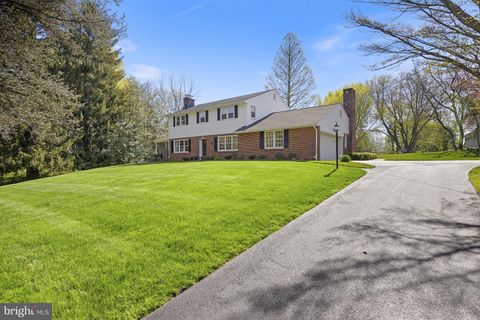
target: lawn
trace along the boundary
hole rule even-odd
[[[478,193],[480,193],[480,166],[473,169],[469,172],[469,178]]]
[[[246,249],[363,175],[365,170],[351,167],[342,167],[332,173],[332,166],[312,162],[264,161],[212,161],[120,166],[96,169],[0,187],[0,217],[2,225],[0,236],[0,302],[52,302],[55,319],[132,319],[145,315]]]
[[[378,154],[378,159],[393,160],[480,160],[480,151],[464,150],[458,150],[456,151],[428,152],[391,154]]]

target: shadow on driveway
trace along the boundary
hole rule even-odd
[[[378,315],[402,318],[401,314],[409,318],[480,319],[480,200],[476,195],[468,194],[459,205],[443,199],[441,212],[421,211],[415,208],[384,207],[384,213],[373,219],[344,225],[330,230],[334,236],[326,238],[321,247],[337,253],[332,258],[315,262],[308,272],[288,283],[259,289],[244,293],[252,314],[261,314],[267,318],[284,317],[303,319],[315,317],[319,319],[336,318],[374,318]],[[243,313],[234,315],[232,319],[242,318]],[[459,213],[454,218],[446,211]],[[334,251],[336,247],[347,248],[339,252]]]

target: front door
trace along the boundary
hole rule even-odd
[[[207,139],[202,139],[201,142],[201,158],[203,158],[207,156]]]

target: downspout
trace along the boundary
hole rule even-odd
[[[315,154],[314,159],[317,160],[318,160],[318,129],[316,125],[313,126],[315,130]]]

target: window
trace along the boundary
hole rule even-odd
[[[218,151],[237,151],[238,149],[238,136],[234,135],[229,135],[231,136],[219,136],[218,139]]]
[[[181,140],[174,140],[174,153],[188,153],[189,151],[189,140],[187,139],[183,139]]]
[[[180,115],[182,116],[178,116],[174,119],[176,119],[176,126],[180,126],[187,125],[188,123],[188,116],[186,115]]]
[[[227,107],[221,108],[221,112],[220,112],[222,121],[223,120],[225,119],[229,119],[234,118],[234,106],[230,106],[232,107]]]
[[[265,134],[265,149],[282,148],[284,147],[284,131],[282,130],[277,130],[273,131],[266,131]]]
[[[207,120],[206,111],[200,111],[199,114],[199,122],[202,123],[207,122]]]
[[[256,107],[254,106],[249,107],[251,108],[251,118],[254,119],[256,118]]]

